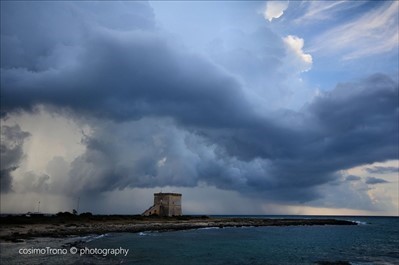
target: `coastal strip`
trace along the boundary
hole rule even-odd
[[[1,223],[0,240],[4,241],[19,242],[28,239],[39,237],[54,237],[81,236],[93,234],[100,234],[122,232],[126,232],[135,233],[147,231],[157,231],[161,232],[214,227],[224,228],[229,227],[250,227],[273,226],[301,226],[324,225],[356,225],[356,223],[351,221],[332,219],[285,219],[263,218],[240,218],[197,216],[163,217],[150,217],[118,215],[94,215],[92,216],[70,216],[66,217],[54,216],[41,216],[37,217],[17,216],[12,216],[0,217]]]

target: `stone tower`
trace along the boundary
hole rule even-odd
[[[154,204],[141,215],[143,215],[147,216],[151,215],[168,216],[181,216],[182,214],[181,200],[182,194],[174,193],[164,193],[160,192],[162,193],[155,193],[154,196]]]

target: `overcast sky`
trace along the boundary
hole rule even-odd
[[[1,213],[37,211],[52,213],[76,209],[79,200],[79,212],[134,214],[141,213],[151,205],[154,192],[182,192],[184,214],[267,214],[398,215],[399,117],[398,87],[399,1],[302,1],[262,2],[258,1],[128,2],[77,2],[17,1],[1,3]]]

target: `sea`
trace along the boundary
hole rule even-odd
[[[246,216],[264,218],[330,218],[355,221],[358,225],[354,226],[337,226],[333,225],[319,226],[240,227],[228,228],[208,228],[178,231],[162,232],[114,233],[81,237],[55,238],[37,238],[18,243],[1,242],[0,264],[129,264],[158,265],[163,264],[180,265],[208,264],[227,265],[249,265],[320,264],[324,265],[339,264],[368,265],[375,264],[380,265],[399,264],[399,217],[317,216]],[[31,254],[38,249],[39,253]]]

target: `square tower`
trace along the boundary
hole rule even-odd
[[[181,216],[182,214],[182,209],[181,200],[182,194],[174,193],[164,193],[160,192],[162,193],[155,193],[154,196],[154,203],[152,207],[151,207],[143,213],[143,215],[147,215],[172,216]]]

